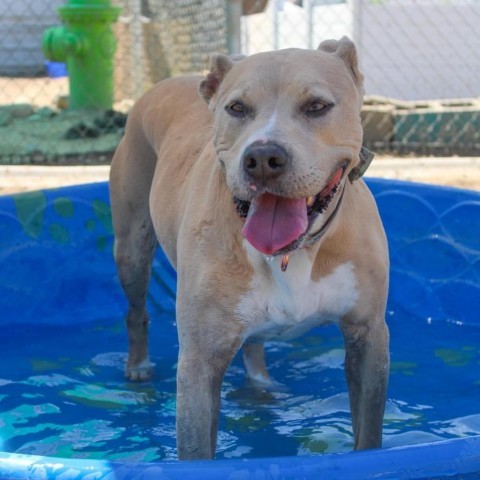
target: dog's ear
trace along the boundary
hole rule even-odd
[[[202,80],[199,86],[199,92],[208,104],[217,91],[220,84],[233,65],[232,59],[226,55],[222,54],[213,54],[210,59],[210,71],[204,80]]]
[[[247,58],[247,56],[243,54],[233,54],[228,57],[235,62],[240,61],[246,58]]]
[[[339,41],[330,39],[331,40],[326,40],[320,43],[318,50],[330,53],[340,58],[344,62],[351,72],[356,83],[362,92],[363,94],[363,80],[364,78],[358,67],[358,59],[356,47],[352,41],[344,35]]]

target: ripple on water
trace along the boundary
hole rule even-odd
[[[124,331],[111,327],[119,322],[115,321],[101,329],[108,337],[108,341],[98,342],[99,328],[84,328],[79,335],[77,330],[56,331],[57,338],[62,338],[61,345],[39,327],[28,334],[39,341],[18,343],[22,331],[11,333],[13,340],[5,342],[7,362],[0,364],[0,447],[7,451],[40,455],[134,461],[152,461],[175,458],[175,370],[177,351],[177,342],[164,337],[152,323],[152,349],[157,353],[155,373],[152,382],[132,383],[125,381],[123,374],[126,357],[124,350]],[[353,445],[347,390],[343,369],[344,353],[341,334],[335,327],[327,327],[290,342],[272,342],[266,345],[268,369],[276,382],[271,389],[259,390],[246,381],[241,359],[237,358],[227,373],[222,391],[222,414],[219,427],[218,458],[240,458],[350,451]],[[429,322],[393,311],[389,317],[391,336],[391,375],[385,416],[384,445],[390,447],[480,434],[480,416],[477,405],[480,386],[480,328],[451,322]]]

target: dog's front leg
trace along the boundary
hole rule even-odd
[[[389,369],[389,335],[388,328],[383,318],[371,322],[353,323],[346,323],[341,326],[345,337],[346,356],[345,361],[345,370],[349,390],[355,450],[375,448],[381,447],[382,441],[382,428],[386,397]]]
[[[177,321],[179,328],[180,350],[177,371],[177,397],[176,420],[178,459],[183,460],[206,459],[212,459],[215,454],[220,406],[222,381],[225,373],[233,357],[240,347],[242,340],[240,333],[228,328],[229,323],[222,314],[209,307],[188,318],[182,318],[177,309]]]

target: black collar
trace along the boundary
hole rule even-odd
[[[321,239],[328,229],[336,216],[339,210],[342,203],[345,191],[345,186],[344,184],[340,197],[334,210],[327,220],[318,231],[310,235],[305,239],[303,244],[303,248],[310,247],[312,246]]]

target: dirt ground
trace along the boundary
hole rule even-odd
[[[417,158],[377,157],[373,162],[366,176],[414,181],[416,182],[452,186],[480,191],[480,158],[453,157],[445,158]],[[39,166],[0,166],[0,195],[22,192],[32,190],[95,182],[106,181],[108,178],[109,166],[73,166],[69,167]]]
[[[37,107],[47,106],[51,107],[55,105],[57,98],[68,94],[69,87],[68,84],[68,78],[64,77],[55,79],[46,77],[36,78],[20,78],[0,77],[0,105],[16,103],[29,103]]]

